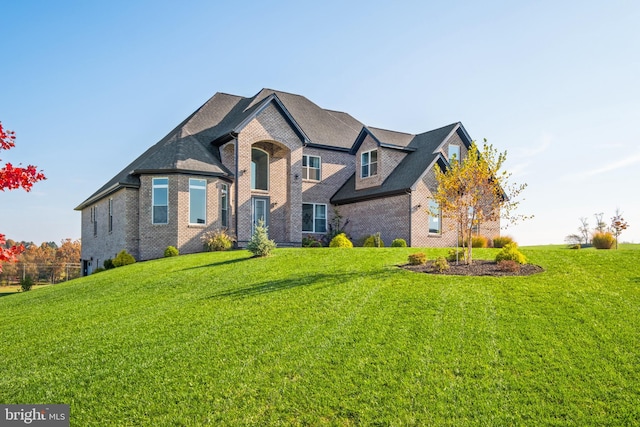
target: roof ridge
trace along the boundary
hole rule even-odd
[[[389,132],[406,135],[411,136],[416,136],[416,134],[405,132],[397,131],[389,129],[376,127],[372,126],[365,126],[369,129],[379,130]]]

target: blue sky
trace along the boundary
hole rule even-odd
[[[17,135],[16,148],[0,153],[1,162],[34,164],[43,169],[49,180],[36,184],[32,192],[16,191],[0,193],[0,232],[13,239],[40,242],[80,237],[80,213],[72,209],[218,91],[249,97],[265,87],[303,95],[324,108],[345,111],[370,126],[419,134],[460,120],[475,140],[486,139],[508,156],[506,169],[513,173],[513,182],[528,184],[519,212],[535,218],[505,230],[522,244],[560,243],[579,226],[579,218],[602,212],[607,221],[619,207],[630,225],[621,240],[640,242],[640,199],[637,188],[640,178],[640,71],[640,1],[533,2],[289,1],[258,2],[172,1],[0,1],[2,13],[0,32],[0,121]]]

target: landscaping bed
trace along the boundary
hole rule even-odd
[[[425,264],[419,265],[414,265],[406,264],[400,267],[411,271],[431,274],[446,275],[473,276],[527,276],[540,273],[544,271],[542,267],[532,264],[527,264],[521,265],[518,271],[506,271],[499,266],[495,261],[485,260],[474,260],[472,264],[468,265],[461,262],[457,264],[454,262],[449,262],[450,269],[442,272],[433,269],[433,261],[429,261]]]

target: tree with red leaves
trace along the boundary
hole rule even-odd
[[[0,170],[0,191],[11,190],[22,188],[26,191],[29,192],[35,182],[46,179],[43,173],[37,170],[35,166],[29,165],[26,167],[15,167],[10,163],[6,163]],[[6,239],[4,235],[0,233],[0,273],[2,270],[1,262],[5,261],[12,262],[16,261],[18,255],[24,251],[24,245],[5,248]],[[0,121],[0,150],[9,150],[15,146],[15,132],[9,130],[5,130]]]

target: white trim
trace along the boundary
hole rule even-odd
[[[151,219],[151,223],[155,225],[164,225],[169,223],[169,177],[152,177],[152,190]],[[154,222],[154,207],[156,206],[155,201],[155,188],[166,188],[167,192],[167,205],[156,205],[159,206],[166,206],[167,210],[167,218],[166,222]],[[154,181],[159,179],[166,179],[168,184],[160,184],[156,185]]]
[[[302,168],[303,174],[303,180],[308,181],[317,182],[321,182],[322,180],[322,160],[321,156],[308,154],[303,154],[303,158],[302,162],[303,162]],[[316,170],[316,168],[311,168],[309,165],[309,159],[310,157],[314,157],[319,159],[319,164],[318,171],[319,179],[314,179],[308,178],[309,174],[307,172],[307,178],[304,177],[304,171],[307,167],[307,171],[312,170]],[[305,168],[304,164],[304,160],[305,156],[307,159],[307,165]]]
[[[254,181],[253,172],[253,167],[251,168],[250,174],[251,186],[251,190],[264,191],[269,191],[270,185],[270,156],[268,152],[257,147],[251,146],[252,153],[254,149],[263,152],[267,157],[267,166],[266,189],[258,188],[254,188],[253,181]],[[253,166],[253,153],[252,154],[252,158],[251,162]]]
[[[188,221],[189,225],[203,226],[207,224],[207,180],[198,178],[189,178],[189,204]],[[196,222],[196,223],[191,222],[191,207],[192,195],[191,191],[192,189],[200,191],[204,191],[204,222],[200,223]],[[192,185],[192,181],[196,181],[203,182],[205,186],[197,185]]]
[[[378,175],[378,167],[380,154],[378,148],[374,149],[370,150],[360,153],[360,164],[359,166],[360,170],[360,178],[363,179],[370,178]],[[363,177],[363,157],[365,154],[369,154],[369,159],[367,164],[368,168],[368,175]],[[371,175],[371,164],[372,166],[371,157],[371,153],[376,151],[376,161],[374,162],[376,166],[376,173]]]
[[[328,220],[327,205],[323,203],[302,203],[302,206],[307,205],[311,205],[313,212],[311,223],[312,221],[312,230],[302,230],[303,233],[327,233],[327,222]],[[323,219],[316,216],[316,206],[324,206],[324,231],[316,231],[316,219]],[[301,225],[304,226],[304,220]]]

